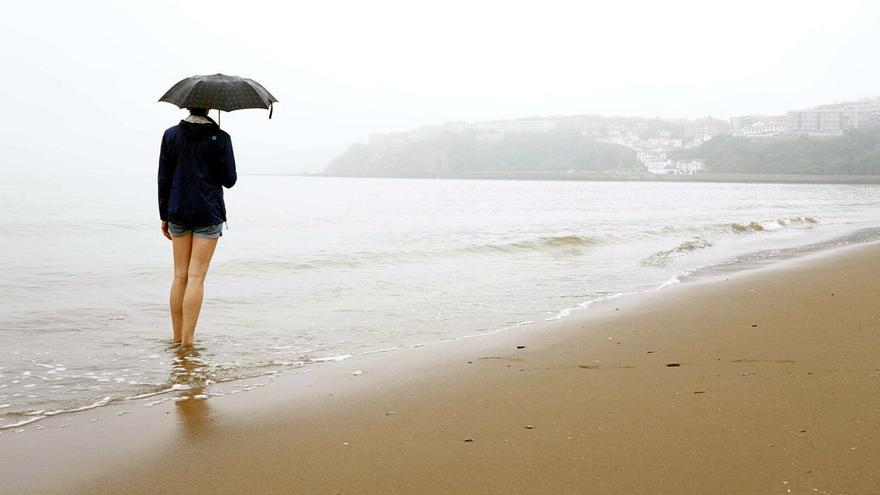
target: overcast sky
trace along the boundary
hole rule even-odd
[[[590,113],[671,117],[728,116],[752,113],[773,113],[847,99],[880,95],[880,1],[644,1],[560,2],[550,1],[334,2],[194,1],[167,2],[15,2],[4,5],[0,26],[3,108],[0,135],[3,168],[97,170],[136,175],[154,173],[161,132],[184,115],[172,105],[155,102],[169,86],[187,75],[223,72],[260,80],[280,101],[270,122],[265,111],[247,110],[223,115],[222,126],[232,134],[241,172],[318,170],[328,157],[372,133],[405,129],[452,120],[481,120],[538,115]]]

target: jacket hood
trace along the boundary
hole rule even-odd
[[[203,139],[209,136],[215,135],[219,132],[220,128],[212,119],[208,118],[212,122],[208,124],[200,124],[188,122],[185,119],[180,121],[179,125],[184,135],[190,139]]]

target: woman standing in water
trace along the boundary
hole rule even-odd
[[[203,299],[204,281],[226,218],[226,212],[222,187],[231,188],[237,180],[234,156],[230,136],[208,117],[208,109],[189,108],[190,115],[175,126],[165,131],[161,144],[158,175],[158,198],[162,233],[173,243],[174,275],[170,295],[170,308],[174,342],[191,347]]]

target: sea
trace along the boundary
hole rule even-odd
[[[704,276],[752,268],[817,251],[880,239],[880,187],[868,185],[826,185],[349,178],[243,175],[226,196],[229,220],[209,271],[194,352],[183,357],[172,344],[167,302],[172,273],[171,243],[160,234],[154,178],[106,178],[83,185],[46,177],[38,184],[0,183],[0,432],[39,423],[41,419],[125,401],[160,402],[176,391],[192,389],[213,400],[211,385],[323,366],[366,353],[383,353],[392,361],[396,350],[486,335],[528,325],[541,332],[541,322],[566,318],[598,301],[666,287]]]

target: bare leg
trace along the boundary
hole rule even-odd
[[[181,344],[185,346],[191,346],[203,299],[204,282],[218,239],[206,239],[193,236],[191,254],[187,276],[187,282],[183,300],[182,317],[182,335]]]
[[[184,296],[187,284],[187,276],[189,268],[193,235],[187,235],[185,236],[172,236],[174,263],[174,274],[173,281],[170,293],[170,308],[173,331],[173,342],[179,343],[182,338],[183,306]]]

